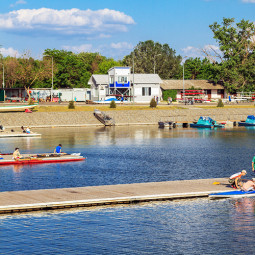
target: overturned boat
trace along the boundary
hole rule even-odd
[[[94,111],[94,115],[100,122],[106,126],[114,126],[115,124],[115,123],[114,119],[107,115],[103,112],[99,110],[95,109]]]
[[[224,124],[217,123],[216,121],[209,117],[207,117],[201,116],[198,121],[190,124],[190,127],[195,128],[212,128],[219,127],[221,128],[225,126]]]
[[[86,159],[78,153],[69,154],[65,153],[55,153],[35,154],[23,154],[21,158],[15,159],[13,159],[13,154],[9,153],[10,154],[1,154],[0,157],[0,166],[2,165],[6,165],[27,164],[32,164],[51,163],[70,162],[77,161],[81,161]]]
[[[255,126],[255,116],[253,115],[248,115],[246,121],[244,121],[238,122],[238,125],[241,126]]]

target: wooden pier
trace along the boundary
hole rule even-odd
[[[59,209],[79,207],[87,207],[109,205],[128,203],[133,203],[168,200],[196,198],[201,197],[208,197],[208,194],[218,192],[229,191],[231,189],[227,182],[227,178],[219,178],[215,179],[204,179],[194,180],[172,181],[147,183],[125,184],[116,185],[96,186],[56,189],[36,190],[0,192],[0,214],[16,213],[34,211]]]

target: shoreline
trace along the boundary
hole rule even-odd
[[[248,115],[255,115],[255,107],[253,106],[242,108],[200,108],[196,106],[192,107],[188,107],[183,109],[170,109],[172,108],[164,109],[142,110],[115,110],[103,111],[115,120],[116,126],[131,125],[158,125],[158,121],[170,121],[191,123],[198,120],[200,116],[208,116],[217,121],[245,121]],[[35,112],[31,113],[19,112],[8,112],[0,113],[0,124],[7,128],[15,128],[23,126],[28,126],[34,128],[65,127],[82,127],[103,126],[94,116],[92,111],[67,111],[63,112]]]

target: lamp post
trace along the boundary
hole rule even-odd
[[[156,54],[158,55],[154,55],[154,75],[155,73],[156,61],[156,57],[162,54]]]
[[[136,47],[134,47],[133,54],[132,53],[133,61],[133,94],[132,92],[133,96],[133,104],[134,102],[134,88],[135,90],[134,85],[134,56]]]
[[[185,62],[183,62],[183,98],[185,104],[185,92],[184,79],[184,66]],[[188,57],[186,55],[183,59],[183,61]]]
[[[3,67],[3,80],[2,84],[4,95],[4,103],[5,101],[5,83],[4,70],[4,64],[0,63]]]
[[[53,56],[48,55],[44,55],[44,57],[51,57],[52,59],[52,80],[51,93],[51,100],[52,102],[52,98],[53,84]]]

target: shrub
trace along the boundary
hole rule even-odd
[[[116,108],[116,104],[114,100],[112,100],[110,104],[110,108]]]
[[[157,104],[154,98],[152,98],[150,102],[150,107],[152,108],[156,108],[157,106]]]
[[[224,105],[221,98],[220,100],[219,98],[218,102],[217,107],[224,107]]]
[[[73,100],[71,100],[70,102],[69,100],[68,109],[75,109],[75,105]]]

